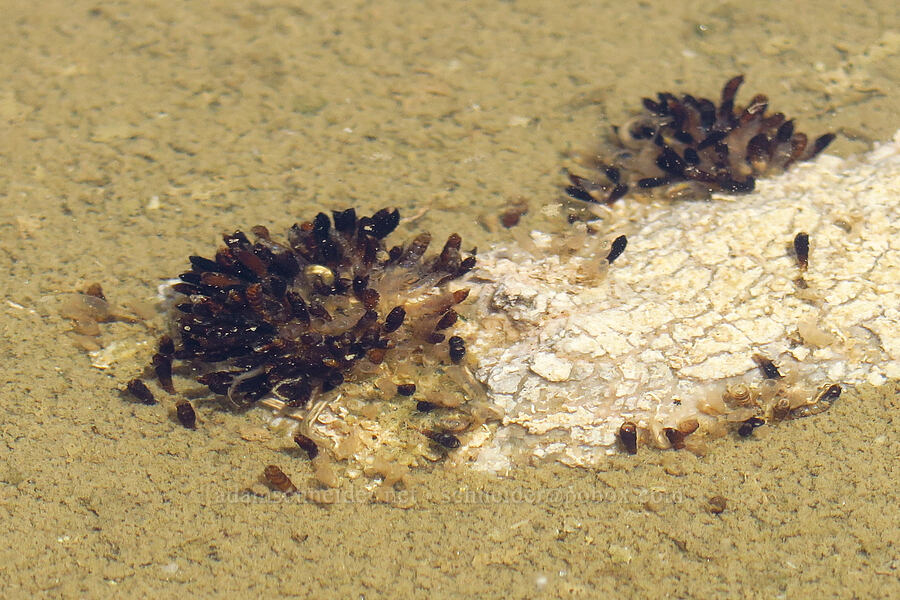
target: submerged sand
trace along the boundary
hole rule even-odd
[[[659,451],[616,457],[590,470],[548,466],[523,468],[503,479],[462,470],[421,471],[406,496],[378,505],[348,483],[336,503],[325,507],[275,494],[251,495],[266,464],[281,464],[301,487],[311,485],[311,467],[284,439],[259,433],[263,415],[229,413],[199,402],[200,430],[181,429],[168,405],[136,406],[116,389],[143,369],[150,351],[122,357],[112,369],[98,370],[67,334],[71,326],[56,311],[60,295],[99,281],[113,303],[130,304],[154,297],[159,281],[180,271],[188,254],[208,252],[222,232],[261,223],[279,230],[322,209],[394,205],[413,218],[405,233],[429,228],[437,237],[455,230],[482,249],[509,240],[495,218],[510,202],[530,203],[522,227],[560,231],[567,226],[541,215],[540,207],[558,200],[561,166],[612,122],[621,122],[640,97],[664,89],[712,94],[737,71],[747,74],[746,93],[761,92],[810,132],[833,130],[840,134],[831,151],[844,156],[863,151],[898,129],[899,22],[892,1],[845,9],[840,3],[802,2],[785,15],[784,3],[687,2],[667,7],[616,3],[358,3],[286,5],[44,3],[0,2],[4,54],[0,58],[0,258],[3,267],[0,504],[5,522],[0,579],[5,597],[277,595],[303,597],[716,597],[900,596],[896,482],[898,381],[859,388],[822,415],[712,444],[708,456]],[[154,340],[158,321],[146,323],[104,325],[103,342]]]

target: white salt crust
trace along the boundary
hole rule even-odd
[[[479,256],[473,292],[477,292],[477,314],[456,330],[467,340],[476,376],[487,388],[490,401],[504,412],[500,428],[476,432],[467,443],[478,469],[502,472],[519,460],[554,459],[573,465],[595,465],[616,449],[616,432],[625,419],[655,432],[698,414],[698,402],[736,381],[758,386],[763,377],[752,357],[756,352],[774,361],[784,375],[811,395],[824,384],[840,383],[845,389],[864,382],[877,385],[900,377],[900,133],[859,160],[826,156],[795,166],[782,177],[759,181],[754,194],[709,200],[641,203],[627,198],[601,213],[598,235],[606,244],[593,254],[560,252],[561,239],[533,231],[531,247],[496,248]],[[792,242],[799,232],[809,233],[809,270],[801,272]],[[628,248],[603,274],[609,240],[626,233]],[[806,288],[795,282],[802,275]]]

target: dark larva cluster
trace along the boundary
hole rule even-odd
[[[599,177],[590,178],[569,174],[570,184],[565,190],[570,197],[587,202],[609,204],[629,193],[649,192],[659,187],[666,198],[703,198],[715,191],[745,193],[753,190],[756,178],[781,172],[797,161],[808,160],[826,148],[835,137],[831,132],[810,142],[806,134],[795,131],[794,122],[781,113],[767,113],[768,99],[763,95],[754,96],[746,107],[735,107],[735,96],[744,78],[740,75],[729,80],[723,88],[720,103],[686,94],[678,97],[670,93],[659,93],[656,100],[644,98],[643,112],[622,126],[614,128],[614,136],[605,147],[589,159],[590,166],[599,171]]]
[[[368,217],[358,217],[353,208],[328,215],[320,213],[311,221],[293,225],[283,240],[270,235],[264,226],[252,228],[253,240],[240,231],[224,236],[224,244],[212,258],[190,256],[191,268],[180,275],[176,284],[171,336],[163,337],[153,365],[163,388],[171,390],[171,361],[185,361],[199,373],[197,380],[238,408],[248,406],[265,396],[278,398],[290,407],[305,407],[320,394],[328,392],[383,361],[390,352],[403,356],[424,349],[449,361],[456,348],[443,340],[458,317],[453,308],[466,298],[468,289],[449,290],[446,284],[468,272],[475,264],[474,250],[467,256],[462,256],[460,235],[450,235],[439,254],[425,257],[432,237],[424,232],[405,244],[388,248],[383,240],[399,225],[399,211],[385,208]]]

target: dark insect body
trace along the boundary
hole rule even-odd
[[[750,437],[755,429],[765,424],[765,421],[758,417],[752,417],[741,423],[738,429],[738,434],[742,437]]]
[[[714,514],[721,514],[726,510],[727,506],[727,502],[726,498],[720,495],[716,495],[708,499],[708,503],[707,507],[709,511]]]
[[[842,387],[838,384],[832,384],[826,388],[817,398],[817,402],[826,402],[831,403],[839,399],[842,393]]]
[[[449,355],[453,363],[459,363],[464,358],[466,351],[465,342],[460,336],[453,336],[448,340],[449,350]]]
[[[633,455],[637,453],[637,430],[636,425],[632,422],[624,422],[619,429],[618,435],[620,442],[628,454]]]
[[[301,449],[305,451],[310,459],[315,458],[319,452],[317,444],[307,436],[300,433],[296,433],[293,438],[294,441]]]
[[[703,198],[715,191],[744,194],[754,190],[756,178],[782,172],[798,161],[809,160],[825,149],[834,139],[834,134],[824,134],[810,143],[806,134],[795,132],[794,123],[779,112],[767,114],[768,100],[765,95],[756,95],[745,108],[735,107],[734,99],[744,78],[741,74],[725,83],[718,106],[711,100],[684,94],[679,97],[668,92],[658,93],[656,99],[644,98],[643,112],[621,127],[614,128],[614,136],[607,145],[591,157],[590,164],[598,173],[598,178],[587,178],[569,173],[570,184],[566,189],[568,196],[583,202],[610,204],[630,192],[647,193],[657,188],[665,188],[663,196],[671,198]]]
[[[606,258],[607,262],[611,264],[625,251],[627,244],[627,239],[625,235],[620,235],[612,242],[610,250]]]
[[[424,435],[439,445],[447,449],[454,449],[460,447],[460,442],[458,438],[450,433],[434,431],[424,431]]]
[[[264,470],[264,476],[270,486],[284,493],[289,494],[294,493],[298,490],[296,487],[287,475],[277,465],[267,465]]]
[[[839,399],[843,391],[840,384],[830,384],[819,392],[811,404],[802,405],[790,411],[791,418],[801,418],[820,414],[828,410],[835,401]]]
[[[150,405],[156,404],[155,398],[151,391],[141,379],[133,379],[127,383],[126,390],[143,404]]]
[[[169,394],[174,394],[175,390],[172,378],[172,357],[158,353],[152,357],[152,364],[161,387]]]
[[[98,300],[106,301],[106,297],[103,291],[100,283],[93,283],[88,285],[84,292],[85,295],[94,297],[100,299]]]
[[[190,429],[196,429],[196,414],[193,407],[190,402],[184,399],[179,399],[176,403],[176,414],[179,421],[183,427]]]
[[[678,450],[685,448],[685,441],[686,434],[678,429],[672,428],[665,428],[664,433],[666,436],[673,449]]]
[[[752,358],[757,364],[766,379],[781,379],[783,376],[773,362],[773,361],[762,355],[758,354],[754,354]]]
[[[809,237],[807,233],[801,232],[796,235],[793,242],[794,249],[799,268],[803,272],[807,271],[809,256]]]
[[[402,396],[411,396],[415,393],[416,389],[416,385],[414,383],[398,384],[397,387],[397,393]]]

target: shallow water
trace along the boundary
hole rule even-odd
[[[613,3],[358,3],[285,5],[42,3],[40,13],[28,3],[1,1],[0,110],[0,203],[4,364],[0,494],[8,530],[0,559],[0,580],[7,596],[194,595],[247,591],[305,597],[470,597],[723,596],[737,590],[758,597],[832,595],[887,597],[900,594],[896,482],[898,381],[841,399],[828,413],[765,431],[748,440],[725,438],[702,460],[688,453],[651,452],[613,458],[597,471],[534,467],[502,480],[459,470],[421,473],[407,495],[392,504],[372,504],[350,487],[330,506],[239,494],[257,483],[264,464],[290,465],[296,481],[310,478],[308,466],[277,437],[245,442],[262,415],[227,413],[201,403],[199,431],[184,431],[162,406],[147,408],[124,400],[115,389],[146,365],[149,346],[100,372],[64,333],[71,327],[56,311],[59,295],[99,281],[112,302],[121,304],[154,298],[159,281],[180,271],[188,255],[212,250],[221,232],[262,223],[277,231],[324,208],[396,206],[414,219],[406,232],[429,229],[439,237],[455,230],[482,249],[506,237],[494,219],[508,203],[525,199],[531,206],[523,227],[553,228],[539,208],[558,199],[562,167],[612,122],[621,122],[642,96],[665,90],[714,94],[730,75],[746,73],[745,96],[759,91],[810,132],[832,130],[841,134],[829,151],[843,156],[863,150],[898,129],[900,19],[889,0],[846,8],[836,2],[684,2],[675,7]],[[105,341],[154,340],[153,320],[147,326],[121,323],[104,326]],[[713,495],[726,498],[725,512],[710,512]]]

